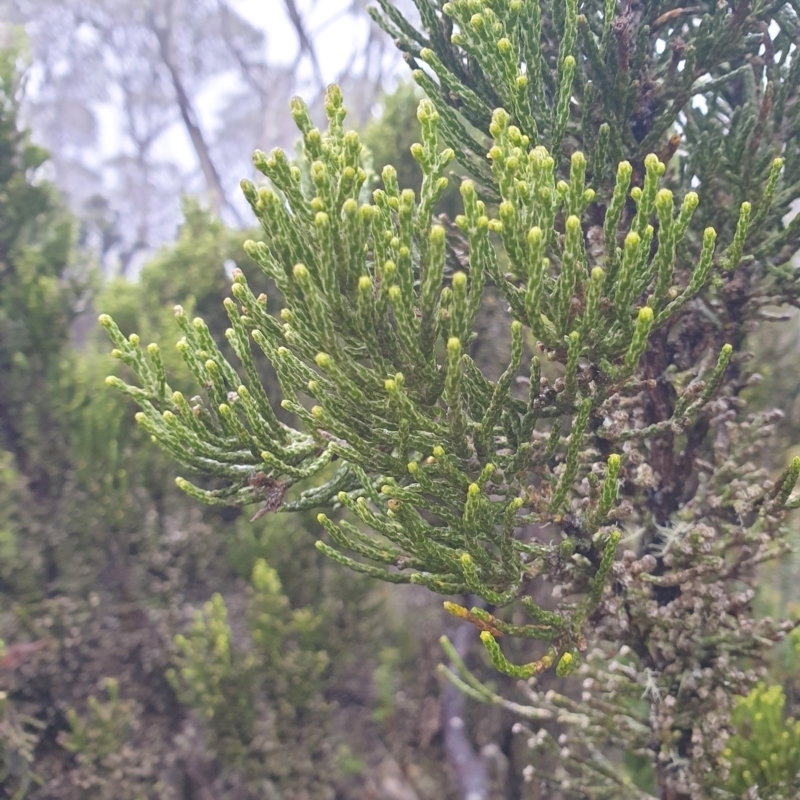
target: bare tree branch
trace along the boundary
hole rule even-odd
[[[178,68],[172,56],[169,22],[165,17],[165,25],[161,25],[151,13],[149,20],[150,27],[157,39],[161,58],[169,73],[181,117],[199,161],[202,172],[211,195],[214,210],[219,216],[223,208],[227,209],[240,225],[241,218],[238,212],[228,199],[207,143],[204,137],[190,98],[185,88]]]
[[[231,53],[239,66],[244,80],[259,96],[263,107],[265,88],[253,73],[253,67],[246,55],[236,44],[230,30],[231,11],[225,0],[219,0],[218,7],[221,20],[221,32],[227,48]]]
[[[304,54],[308,56],[313,68],[316,79],[320,87],[324,86],[324,81],[316,53],[315,49],[305,29],[305,24],[294,0],[283,0],[291,22],[295,30],[299,40],[300,49],[299,53],[301,57]]]
[[[466,708],[466,696],[447,681],[442,688],[441,709],[441,720],[447,757],[456,777],[461,800],[488,800],[488,779],[486,762],[480,753],[476,752],[467,734],[464,719]],[[467,623],[462,623],[455,630],[451,638],[452,643],[462,660],[466,657],[470,643],[474,639],[475,627]]]

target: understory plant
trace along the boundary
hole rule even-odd
[[[416,730],[413,719],[394,729],[387,748],[372,723],[373,653],[393,642],[395,629],[386,627],[380,585],[342,570],[313,549],[315,518],[310,514],[263,518],[254,524],[237,508],[204,508],[174,487],[175,466],[133,421],[126,397],[106,391],[101,382],[109,370],[104,332],[86,330],[86,313],[95,305],[112,311],[123,329],[159,339],[170,335],[176,301],[204,316],[215,336],[225,331],[226,266],[251,264],[241,247],[241,236],[188,201],[177,239],[145,264],[135,281],[114,280],[104,285],[92,270],[84,236],[47,177],[53,169],[27,129],[18,105],[24,98],[26,50],[0,48],[0,640],[0,781],[0,796],[18,800],[169,799],[193,795],[242,800],[280,795],[283,800],[336,797],[360,800],[386,752],[400,753]],[[166,670],[184,666],[173,638],[180,632],[190,639],[193,614],[217,591],[228,610],[233,668],[224,687],[226,703],[235,711],[249,707],[253,725],[234,727],[223,713],[210,717],[181,681],[170,685]],[[175,350],[164,354],[173,387],[192,393],[193,379]],[[345,690],[356,721],[344,726],[328,711]],[[257,559],[265,558],[281,579],[264,569],[258,586],[250,581]],[[432,792],[447,779],[443,769],[431,757]],[[280,392],[266,362],[263,380],[273,398]],[[338,769],[347,750],[364,771]],[[438,650],[432,633],[433,648],[421,673],[431,675]],[[436,691],[435,677],[429,677],[419,694]],[[322,674],[321,650],[332,661]]]
[[[166,675],[181,702],[197,711],[207,722],[211,733],[209,745],[226,766],[240,768],[257,790],[290,798],[330,798],[332,789],[310,767],[309,760],[322,765],[330,757],[324,723],[328,710],[320,692],[322,675],[328,663],[327,653],[319,648],[322,617],[309,608],[291,609],[276,572],[261,558],[254,565],[247,605],[248,628],[251,640],[250,647],[236,644],[224,599],[217,593],[196,613],[188,635],[177,635],[175,665]]]
[[[764,796],[794,796],[800,789],[800,723],[791,718],[784,718],[786,697],[781,687],[759,684],[746,697],[737,699],[732,718],[737,730],[728,743],[725,754],[732,764],[729,786],[736,793],[743,793],[752,787],[761,788]]]
[[[199,386],[194,397],[172,390],[159,346],[124,336],[109,316],[99,318],[137,382],[107,381],[139,403],[138,423],[194,475],[177,482],[193,498],[217,506],[258,506],[257,514],[321,508],[319,550],[344,566],[389,582],[419,584],[447,597],[447,611],[474,624],[496,670],[519,679],[524,703],[500,695],[472,676],[449,641],[442,642],[453,664],[441,674],[472,698],[513,710],[534,754],[529,780],[575,798],[727,798],[739,796],[731,737],[739,702],[760,680],[768,650],[794,626],[753,612],[754,582],[760,564],[787,555],[787,515],[799,506],[800,457],[771,470],[775,411],[749,415],[739,394],[760,379],[745,353],[746,338],[775,305],[798,304],[799,275],[791,259],[800,246],[800,218],[789,213],[800,192],[800,24],[796,2],[709,1],[691,7],[655,0],[626,4],[571,0],[415,0],[422,25],[416,29],[388,0],[381,0],[374,15],[407,57],[426,96],[418,108],[423,140],[410,149],[423,175],[420,193],[401,187],[391,166],[374,188],[357,134],[344,128],[344,101],[335,85],[326,94],[327,129],[318,130],[300,99],[291,106],[302,140],[302,159],[293,162],[281,150],[253,155],[266,183],[241,182],[264,236],[244,247],[279,292],[283,307],[276,317],[239,269],[233,274],[225,355],[205,324],[176,307],[180,354]],[[473,360],[476,321],[488,292],[503,299],[510,358],[494,381]],[[437,206],[458,163],[462,214],[437,217]],[[621,764],[620,751],[652,765],[653,787],[637,787]],[[583,691],[537,690],[537,677],[550,669],[559,679],[578,673]],[[272,405],[259,378],[262,355],[273,366],[282,390],[281,410]],[[748,783],[748,797],[777,796]]]

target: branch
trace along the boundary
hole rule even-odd
[[[179,70],[172,56],[168,29],[159,25],[151,15],[150,27],[157,39],[162,60],[169,73],[181,116],[197,156],[208,188],[211,193],[214,210],[218,216],[224,207],[231,213],[238,224],[242,223],[241,217],[227,197],[207,143],[204,137],[190,98],[183,83]]]
[[[295,0],[283,0],[291,22],[299,39],[299,46],[300,56],[307,54],[311,62],[315,77],[320,87],[324,87],[324,81],[314,46],[306,32],[304,22],[296,5]]]
[[[488,800],[488,785],[486,763],[482,756],[474,750],[465,728],[466,696],[449,682],[445,682],[442,690],[441,707],[441,722],[443,730],[445,751],[449,762],[455,774],[459,789],[459,796],[464,800]],[[474,627],[464,622],[456,629],[452,638],[452,643],[461,659],[465,658],[473,637]]]
[[[231,34],[230,25],[231,11],[225,0],[219,0],[218,5],[221,21],[221,33],[226,45],[238,64],[245,80],[256,93],[258,94],[263,106],[266,93],[265,88],[253,73],[253,69],[246,56],[242,51],[235,43]]]

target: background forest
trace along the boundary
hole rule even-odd
[[[268,0],[297,43],[293,61],[272,58],[271,38],[224,2],[171,0],[0,1],[0,508],[0,797],[339,800],[493,800],[535,797],[524,776],[531,759],[508,711],[471,702],[436,678],[441,633],[447,632],[475,674],[513,694],[513,681],[493,672],[471,626],[458,626],[420,586],[392,590],[337,567],[313,547],[318,528],[313,514],[272,516],[202,507],[174,488],[175,467],[134,423],[130,404],[104,388],[104,377],[118,368],[95,324],[98,308],[111,314],[126,334],[136,331],[148,341],[173,339],[175,303],[203,317],[218,342],[229,322],[222,305],[235,266],[255,277],[240,244],[258,236],[235,186],[252,171],[248,157],[254,147],[294,146],[288,99],[300,90],[318,117],[325,82],[336,77],[348,98],[349,124],[360,129],[376,176],[390,160],[398,169],[400,186],[418,187],[421,177],[408,149],[420,136],[415,114],[418,98],[388,40],[369,21],[359,0],[337,11],[357,33],[345,71],[328,76],[317,48],[326,4]],[[777,407],[775,437],[800,442],[800,321],[790,313],[764,337],[754,330],[750,344],[763,379],[747,391],[756,408]],[[776,775],[800,769],[800,731],[784,716],[800,713],[796,645],[790,640],[776,650],[769,683],[741,707],[742,731],[750,731],[757,712],[761,741],[786,740]],[[765,572],[760,600],[763,613],[792,613],[799,600],[794,556]],[[488,374],[508,360],[503,337],[491,335],[502,313],[490,297],[478,321],[484,344],[473,356]],[[163,351],[175,387],[191,392],[192,379],[176,352]],[[631,757],[628,772],[645,790],[650,778]],[[251,285],[279,308],[276,291],[254,277]],[[466,794],[464,772],[476,774],[477,794]],[[779,461],[766,465],[778,475],[787,454],[781,446]],[[263,384],[278,395],[275,377],[265,371]],[[220,87],[209,112],[208,86]]]

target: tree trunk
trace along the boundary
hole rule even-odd
[[[223,208],[231,212],[237,222],[241,222],[240,216],[227,197],[207,143],[201,129],[190,98],[187,92],[171,50],[169,28],[161,26],[155,19],[151,19],[150,24],[159,45],[159,50],[162,60],[168,71],[182,119],[198,159],[206,184],[211,196],[214,211],[219,217]]]
[[[448,682],[445,682],[442,692],[441,705],[441,721],[447,757],[455,775],[461,800],[488,800],[488,783],[486,762],[480,753],[476,752],[467,734],[464,719],[466,708],[466,696]],[[475,633],[475,627],[468,623],[461,623],[452,636],[452,643],[459,655],[464,659],[469,648],[469,644]]]

